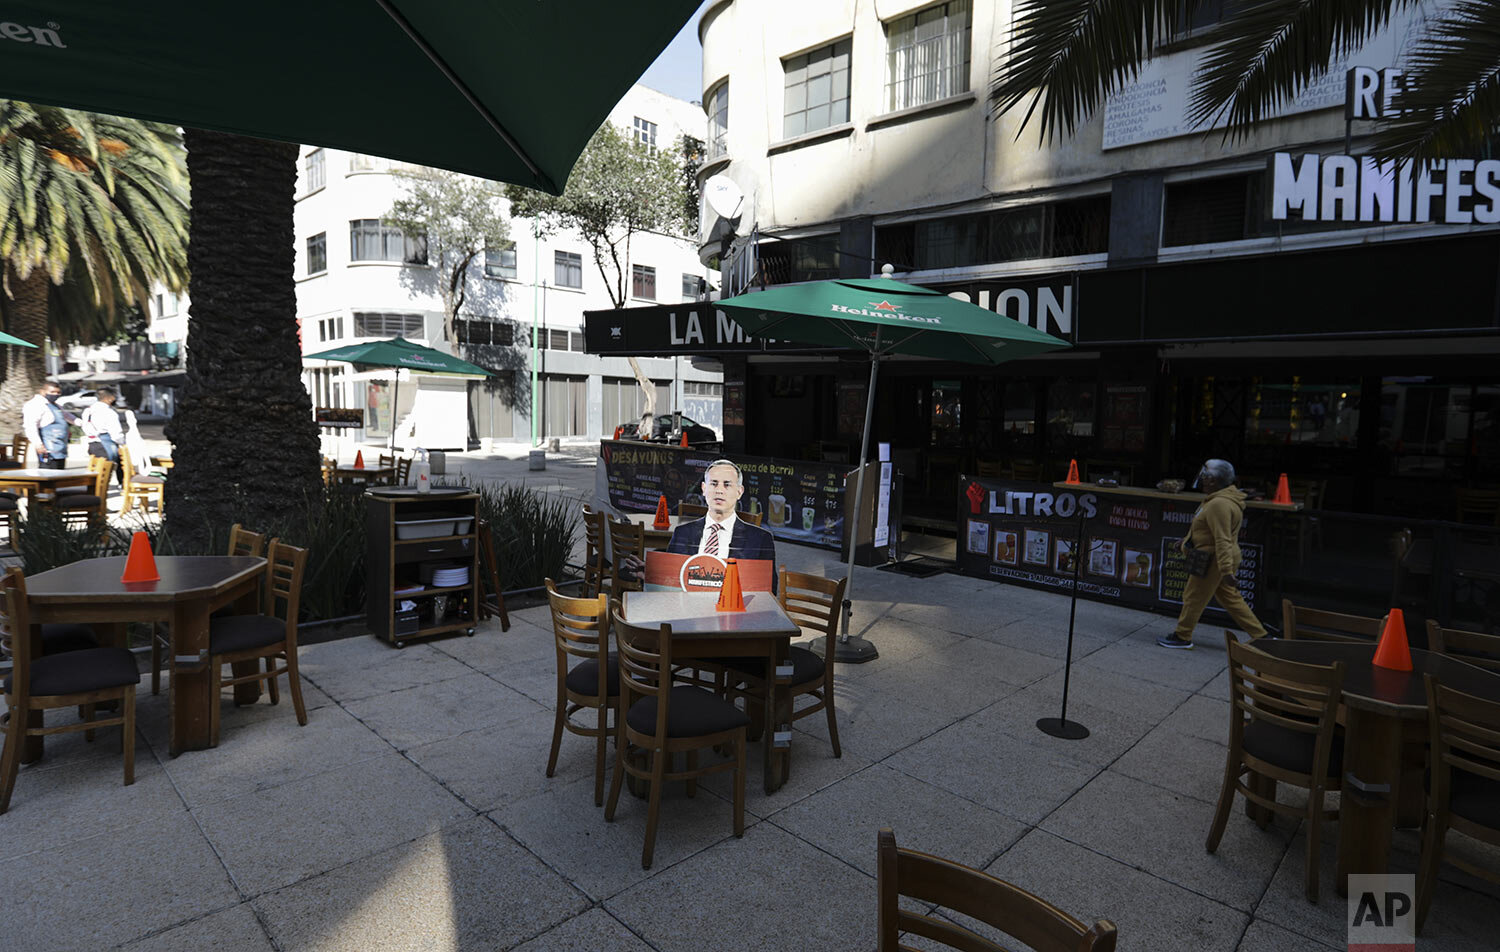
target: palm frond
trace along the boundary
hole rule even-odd
[[[1376,138],[1375,151],[1383,157],[1424,160],[1489,153],[1500,115],[1500,4],[1478,0],[1462,0],[1439,10],[1403,60],[1405,88],[1392,99],[1401,116],[1383,123]]]
[[[1142,63],[1203,0],[1017,0],[1014,9],[1008,55],[1003,58],[991,84],[990,99],[992,110],[999,115],[1029,100],[1022,128],[1040,108],[1040,134],[1043,141],[1072,133],[1122,84],[1137,77]]]

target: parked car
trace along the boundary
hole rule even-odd
[[[98,401],[96,391],[91,389],[76,392],[59,397],[56,405],[64,409],[75,411],[81,411]]]
[[[711,428],[696,422],[680,413],[674,413],[666,415],[656,416],[653,421],[652,434],[648,437],[639,436],[639,422],[624,423],[620,439],[629,440],[643,439],[648,442],[680,444],[683,432],[687,432],[689,445],[699,447],[719,444],[718,434]]]

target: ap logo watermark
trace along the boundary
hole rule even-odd
[[[1410,874],[1352,875],[1348,876],[1348,952],[1415,952],[1415,876]]]

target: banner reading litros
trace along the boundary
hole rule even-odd
[[[1062,489],[1046,484],[964,477],[959,482],[957,562],[963,574],[1070,592],[1074,582],[1074,560],[1079,558],[1077,580],[1079,596],[1174,614],[1178,612],[1187,575],[1185,559],[1178,546],[1197,508],[1197,501],[1099,493],[1086,484]],[[1239,538],[1243,559],[1237,578],[1241,593],[1253,610],[1258,606],[1263,588],[1264,539],[1269,521],[1264,514],[1247,510]],[[1078,548],[1080,517],[1083,521],[1081,552]],[[1223,613],[1212,603],[1209,611]]]

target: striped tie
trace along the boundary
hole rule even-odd
[[[704,551],[708,554],[719,556],[719,539],[720,525],[712,522],[709,526],[709,533],[706,547]]]

